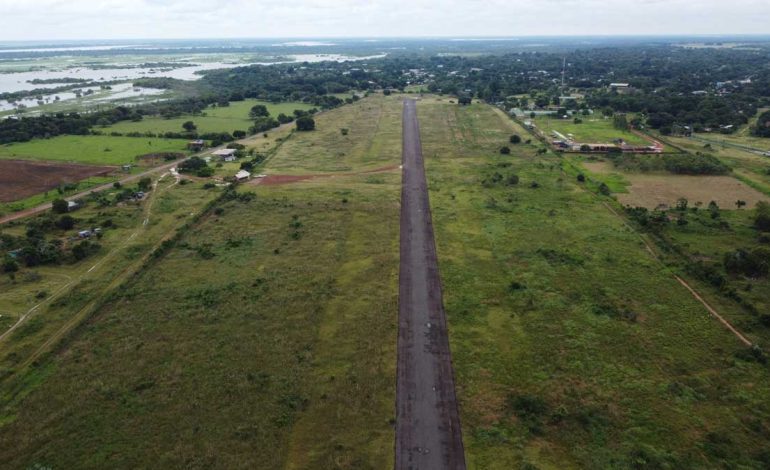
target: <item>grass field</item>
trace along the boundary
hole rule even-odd
[[[323,178],[284,186],[244,186],[241,191],[256,191],[255,198],[225,202],[191,229],[174,248],[126,286],[50,359],[24,376],[3,382],[3,397],[14,396],[13,404],[3,407],[0,431],[0,459],[7,468],[26,468],[34,464],[59,468],[87,467],[244,468],[392,468],[397,306],[399,174],[391,172]],[[400,101],[375,97],[318,116],[319,129],[354,128],[360,108],[379,107],[377,126],[363,128],[356,138],[369,144],[351,148],[339,161],[337,144],[320,130],[302,137],[303,146],[312,144],[314,158],[358,171],[368,168],[367,149],[376,144],[391,166],[400,163]],[[287,142],[268,163],[267,174],[297,156]]]
[[[60,136],[49,139],[36,139],[28,142],[9,144],[0,146],[0,158],[11,159],[21,159],[44,160],[99,165],[110,165],[137,164],[137,157],[151,153],[170,152],[186,152],[186,141],[175,139],[138,138],[99,136]]]
[[[292,102],[274,104],[269,102],[254,100],[246,100],[239,102],[231,102],[229,107],[210,107],[205,110],[202,115],[190,115],[172,119],[156,118],[147,118],[138,122],[122,122],[114,125],[98,129],[106,133],[113,132],[127,133],[136,132],[150,132],[156,133],[171,132],[183,132],[182,125],[188,121],[192,121],[197,125],[199,133],[222,132],[232,133],[237,130],[247,131],[253,123],[249,117],[249,113],[252,107],[257,104],[266,105],[272,117],[276,117],[280,114],[292,115],[293,111],[297,109],[304,110],[312,109],[312,106],[304,103]]]
[[[735,353],[744,349],[645,249],[637,235],[602,205],[600,197],[579,188],[573,177],[562,172],[561,158],[550,154],[537,158],[535,146],[515,146],[509,158],[496,152],[514,128],[491,109],[480,104],[462,108],[428,100],[419,105],[437,241],[469,468],[500,469],[523,468],[760,468],[767,463],[766,443],[770,435],[769,381],[766,367],[737,359]],[[746,316],[735,305],[708,294],[707,299],[735,322]],[[520,177],[518,185],[508,186],[504,183],[512,173]],[[501,174],[502,181],[493,185],[495,172]]]
[[[649,141],[627,131],[619,130],[614,128],[612,119],[604,119],[600,117],[590,116],[584,116],[582,124],[576,124],[570,119],[564,120],[547,117],[539,117],[534,120],[535,125],[550,139],[554,138],[552,131],[558,131],[564,135],[573,134],[576,142],[583,143],[611,143],[616,139],[621,138],[628,143],[634,145],[650,145]]]

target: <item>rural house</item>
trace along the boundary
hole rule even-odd
[[[227,162],[231,162],[236,160],[236,154],[237,150],[233,149],[221,149],[213,152],[212,151],[212,155],[219,157],[222,161]]]

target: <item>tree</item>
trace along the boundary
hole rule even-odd
[[[608,197],[611,193],[610,189],[607,184],[603,182],[599,185],[598,189],[599,193]]]
[[[298,131],[311,131],[315,130],[315,120],[308,116],[304,116],[296,119],[296,127]]]
[[[712,200],[709,204],[708,207],[709,212],[712,219],[716,219],[720,217],[720,211],[719,207],[716,202]]]
[[[473,102],[471,96],[467,95],[462,95],[464,96],[460,96],[458,100],[458,104],[461,105],[466,106],[464,105],[469,105]]]
[[[613,117],[613,126],[617,129],[622,130],[626,130],[629,128],[629,124],[627,119],[625,115],[623,114],[618,114]]]
[[[250,116],[253,120],[259,117],[267,117],[271,115],[265,105],[258,104],[252,107],[250,111]]]
[[[391,90],[386,88],[386,89],[383,90],[384,97],[385,96],[390,96],[392,92],[391,91]]]
[[[737,209],[740,209],[746,205],[746,202],[742,200],[737,200],[735,203]]]
[[[241,130],[234,130],[232,134],[234,138],[238,139],[242,139],[246,137],[247,135],[247,133],[245,131]]]
[[[69,215],[62,215],[56,223],[57,227],[63,230],[71,230],[75,225],[76,219]]]
[[[2,266],[3,272],[8,273],[14,273],[19,270],[19,266],[17,261],[9,256],[4,259]]]
[[[517,144],[521,143],[522,140],[520,136],[515,134],[513,135],[511,135],[509,140],[511,144]]]
[[[152,185],[152,181],[150,177],[144,177],[139,180],[138,185],[138,189],[141,191],[145,191],[143,192],[149,191]]]
[[[182,126],[185,131],[190,132],[197,130],[197,127],[193,121],[185,121]]]
[[[508,155],[511,153],[511,149],[509,147],[505,146],[504,146],[500,148],[500,154],[504,155]]]
[[[294,118],[294,117],[286,115],[285,113],[280,113],[277,118],[278,122],[282,124],[293,122]]]
[[[763,231],[767,231],[770,230],[770,204],[763,201],[758,203],[756,207],[755,224],[756,228]]]
[[[66,200],[62,199],[57,199],[52,202],[52,211],[55,213],[59,214],[63,214],[67,212],[68,210],[68,203]]]
[[[586,178],[585,178],[584,174],[581,173],[577,175],[577,181],[581,183],[585,182]]]

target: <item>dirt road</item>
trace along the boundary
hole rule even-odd
[[[460,424],[455,393],[453,373],[428,194],[415,101],[405,100],[403,115],[403,179],[400,235],[399,322],[397,377],[395,465],[396,470],[453,470],[466,469]]]

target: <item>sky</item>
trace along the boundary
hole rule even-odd
[[[340,0],[0,0],[0,40],[179,38],[340,37],[429,37],[599,35],[623,35],[770,34],[770,0]]]

